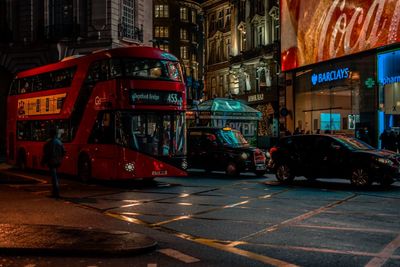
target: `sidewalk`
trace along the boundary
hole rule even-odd
[[[156,248],[158,242],[142,234],[131,232],[132,226],[104,215],[96,211],[88,210],[67,202],[62,199],[56,200],[43,195],[31,193],[28,186],[42,186],[44,190],[51,187],[47,184],[40,184],[33,180],[2,173],[8,169],[1,163],[0,171],[0,253],[11,253],[18,254],[23,253],[36,254],[88,255],[92,256],[107,255],[129,255],[147,252]]]

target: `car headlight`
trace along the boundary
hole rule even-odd
[[[133,172],[135,170],[135,166],[134,163],[126,163],[124,166],[125,171],[129,172]]]
[[[391,159],[381,158],[377,158],[376,160],[380,163],[385,165],[392,166],[394,165],[393,161],[389,160]]]
[[[250,154],[244,152],[241,154],[241,158],[244,160],[248,159],[249,155]]]

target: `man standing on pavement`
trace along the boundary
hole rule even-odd
[[[56,128],[51,128],[49,131],[49,135],[50,139],[45,143],[43,147],[42,166],[47,165],[50,171],[51,176],[52,180],[52,197],[56,198],[60,198],[59,191],[59,186],[57,174],[57,169],[61,164],[64,154],[65,156],[65,151],[64,147],[62,143],[58,138],[58,132]]]

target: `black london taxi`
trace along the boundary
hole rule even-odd
[[[227,175],[234,176],[246,171],[255,173],[258,176],[263,176],[266,171],[266,158],[263,151],[255,147],[250,146],[246,140],[239,131],[230,128],[198,127],[188,128],[188,158],[189,168],[195,168],[204,169],[208,172],[215,170],[218,171],[225,171]]]

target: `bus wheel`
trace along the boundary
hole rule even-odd
[[[26,168],[27,159],[26,157],[26,153],[25,149],[20,148],[18,151],[17,157],[16,164],[17,169],[21,170],[25,170]]]
[[[78,166],[78,174],[79,180],[80,180],[85,183],[89,182],[91,179],[91,164],[89,156],[85,154],[84,154],[79,157]]]

